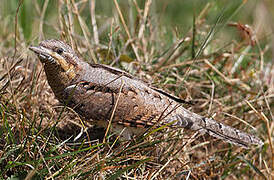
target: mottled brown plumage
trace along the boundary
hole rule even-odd
[[[44,40],[36,47],[31,45],[30,49],[36,53],[43,64],[49,84],[59,101],[73,108],[80,115],[87,120],[91,120],[102,126],[106,127],[117,102],[117,104],[112,121],[113,129],[120,130],[124,127],[128,127],[124,134],[125,138],[130,138],[130,136],[154,125],[159,126],[168,124],[170,127],[185,128],[201,132],[202,133],[208,133],[213,136],[234,144],[246,147],[252,144],[257,145],[263,145],[262,141],[258,138],[254,136],[240,131],[236,129],[220,123],[210,118],[206,118],[191,112],[184,108],[180,103],[182,100],[163,91],[152,87],[123,71],[109,66],[98,64],[88,64],[78,57],[71,47],[59,40]]]

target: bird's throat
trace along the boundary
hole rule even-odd
[[[72,81],[74,80],[75,74],[76,73],[72,72],[65,71],[59,66],[55,64],[44,64],[44,68],[48,81],[49,84],[55,95],[58,99],[58,100],[62,101],[63,97],[63,93],[65,88],[69,86]]]

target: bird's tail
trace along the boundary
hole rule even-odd
[[[223,124],[216,121],[211,118],[206,118],[196,114],[184,109],[184,110],[181,114],[177,114],[176,116],[177,122],[175,123],[177,127],[179,126],[185,128],[201,132],[202,133],[207,133],[210,135],[223,140],[230,143],[247,148],[251,145],[257,145],[262,146],[264,143],[259,138],[255,136],[241,131],[232,127]]]

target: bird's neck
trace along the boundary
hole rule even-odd
[[[54,93],[58,100],[62,100],[63,98],[63,93],[65,88],[68,87],[73,80],[69,75],[60,68],[60,66],[56,66],[55,64],[44,64],[44,67],[45,71],[48,81],[49,84]]]

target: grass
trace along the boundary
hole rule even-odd
[[[96,1],[96,8],[90,8],[91,1],[18,1],[22,4],[4,0],[0,15],[0,36],[1,42],[0,55],[0,136],[0,179],[31,179],[207,179],[271,179],[273,175],[274,157],[273,144],[273,103],[274,91],[273,56],[271,52],[273,48],[273,25],[270,20],[272,16],[266,13],[258,20],[254,12],[266,12],[270,3],[243,1],[203,2],[197,1],[189,2],[169,1],[114,1],[110,4],[103,1]],[[41,64],[27,47],[47,38],[61,38],[73,46],[86,61],[108,64],[126,70],[135,76],[184,99],[191,103],[182,105],[193,111],[247,132],[256,134],[266,143],[262,148],[254,147],[246,149],[228,144],[208,136],[180,129],[150,129],[146,136],[136,137],[131,141],[120,141],[118,137],[109,132],[105,138],[105,131],[81,120],[73,110],[59,104],[49,86]],[[244,26],[246,21],[251,27]]]

